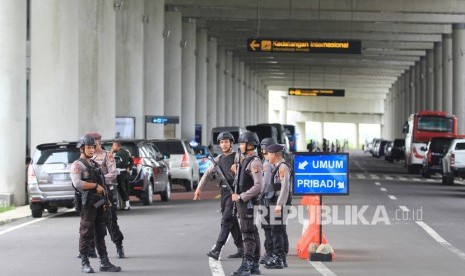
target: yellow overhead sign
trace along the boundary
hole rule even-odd
[[[248,39],[247,43],[249,52],[276,52],[299,53],[317,53],[340,54],[361,54],[361,40],[297,40],[275,39],[267,39],[263,38],[261,39]]]
[[[343,89],[330,89],[310,88],[289,88],[288,91],[288,95],[299,96],[331,96],[344,97],[345,95],[345,90]]]

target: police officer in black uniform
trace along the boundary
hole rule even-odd
[[[213,181],[214,178],[218,179],[219,177],[216,170],[220,169],[225,178],[228,183],[220,183],[221,193],[221,211],[222,215],[221,222],[221,228],[215,247],[207,253],[208,256],[218,261],[222,247],[225,245],[230,232],[238,249],[237,253],[227,256],[230,258],[242,258],[244,250],[242,237],[238,220],[236,216],[233,216],[233,203],[231,199],[231,191],[233,188],[234,177],[231,173],[231,169],[236,159],[239,159],[239,154],[234,152],[232,148],[234,141],[233,135],[229,132],[222,132],[217,136],[217,141],[223,153],[218,156],[214,160],[219,167],[215,169],[215,165],[211,165],[205,172],[200,181],[194,195],[194,200],[200,200],[200,193],[204,186],[209,182]],[[230,185],[228,187],[222,185]]]
[[[233,169],[238,179],[236,187],[237,191],[232,196],[232,200],[237,203],[238,213],[240,220],[241,230],[244,242],[244,255],[241,266],[234,272],[230,275],[243,275],[260,274],[259,266],[260,250],[260,240],[258,230],[254,222],[254,206],[258,204],[258,197],[261,193],[263,178],[262,163],[257,154],[256,150],[260,143],[256,134],[252,132],[245,132],[239,136],[240,149],[243,157],[239,164]]]
[[[108,206],[108,200],[105,196],[105,190],[103,178],[103,173],[96,162],[91,159],[95,152],[96,141],[89,135],[85,135],[78,141],[77,146],[80,150],[81,154],[79,159],[71,165],[70,172],[72,183],[79,196],[76,198],[81,218],[80,227],[79,249],[81,256],[81,260],[82,266],[81,271],[85,273],[93,273],[94,271],[90,264],[88,256],[89,248],[89,244],[94,238],[94,228],[95,226],[96,246],[101,262],[100,267],[100,271],[117,272],[121,271],[120,267],[115,266],[109,261],[104,238],[106,234],[105,218],[106,212],[105,210]]]
[[[274,165],[275,167],[271,175],[273,189],[269,197],[271,202],[270,207],[270,215],[274,219],[270,219],[271,225],[271,231],[273,243],[273,257],[265,262],[265,268],[272,269],[281,269],[286,266],[286,251],[285,244],[288,243],[286,229],[286,218],[287,210],[286,206],[291,204],[291,191],[290,187],[291,165],[285,162],[283,158],[283,153],[284,147],[279,144],[271,144],[266,147],[268,161]]]

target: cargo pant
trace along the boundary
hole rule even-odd
[[[237,201],[238,212],[240,220],[240,224],[244,246],[244,258],[255,261],[259,261],[260,255],[260,247],[261,247],[259,234],[258,229],[254,223],[254,218],[249,216],[248,215],[247,204],[241,200]],[[250,216],[250,210],[249,213]]]

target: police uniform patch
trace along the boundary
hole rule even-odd
[[[258,165],[255,165],[252,169],[252,170],[254,173],[258,173],[259,169],[258,170]]]
[[[75,163],[73,165],[74,169],[73,167],[73,173],[75,174],[79,174],[80,170],[79,165]]]
[[[279,175],[282,180],[285,176],[285,169],[281,167],[280,167],[279,171]]]

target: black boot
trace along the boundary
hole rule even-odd
[[[121,259],[125,258],[125,255],[123,246],[117,246],[117,258]]]
[[[282,269],[284,267],[282,258],[280,256],[274,255],[270,260],[265,263],[265,268],[270,269]]]
[[[95,250],[96,249],[92,250],[88,253],[88,257],[91,258],[97,258],[97,255]],[[79,258],[81,258],[81,254],[79,252],[76,257]]]
[[[111,263],[110,262],[107,256],[103,256],[99,258],[101,259],[100,271],[114,272],[118,272],[121,271],[121,267],[118,267],[114,265]]]
[[[272,254],[267,252],[266,251],[265,255],[262,256],[260,260],[260,264],[264,264],[272,258]]]
[[[94,271],[92,267],[91,268],[90,263],[87,255],[80,254],[81,260],[82,267],[81,270],[84,273],[94,273]]]
[[[261,274],[259,261],[253,261],[250,272],[251,272],[251,275],[259,275]]]
[[[238,251],[234,254],[229,255],[228,258],[243,258],[244,251],[243,247],[238,247]]]
[[[288,257],[283,257],[282,261],[283,259],[283,265],[286,269],[288,267],[287,258]]]
[[[207,253],[207,257],[208,256],[216,260],[218,260],[220,256],[220,251],[221,253],[222,246],[217,244],[212,250]]]
[[[234,272],[230,275],[232,276],[236,275],[237,276],[250,276],[251,274],[251,268],[253,264],[253,261],[246,258],[243,258],[241,266],[239,267],[237,271]]]

